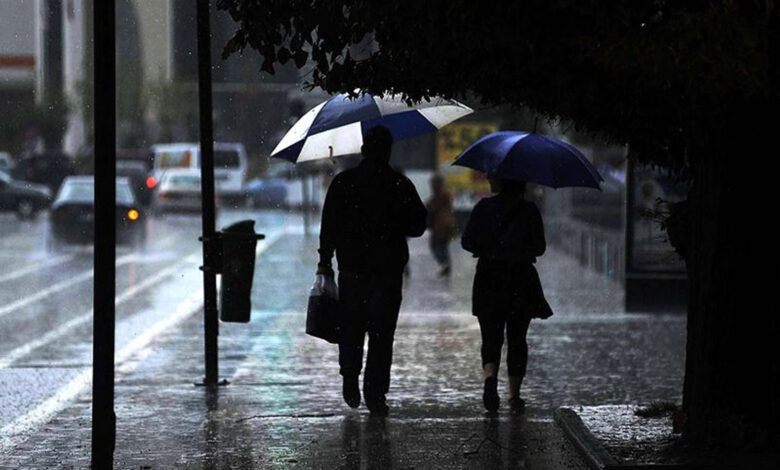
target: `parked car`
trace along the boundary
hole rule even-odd
[[[282,207],[287,205],[288,180],[281,178],[268,177],[266,178],[255,178],[249,181],[246,187],[247,203],[253,207]]]
[[[15,211],[18,218],[23,220],[34,218],[37,212],[48,207],[51,201],[51,193],[46,186],[28,182],[15,180],[8,175],[7,173],[0,171],[0,210],[5,211]]]
[[[52,193],[56,192],[64,178],[75,173],[74,163],[72,158],[64,153],[56,151],[51,151],[42,153],[30,155],[18,161],[11,174],[15,179],[46,185]]]
[[[154,209],[156,213],[160,213],[180,211],[199,212],[201,209],[201,181],[200,170],[196,169],[187,169],[177,168],[168,170],[161,173],[154,200]]]
[[[93,242],[94,224],[94,196],[95,184],[93,176],[71,176],[64,180],[51,207],[47,243],[50,248],[57,248],[61,243],[78,244],[89,244]],[[136,199],[127,178],[121,177],[116,180],[116,230],[117,244],[142,245],[145,241],[145,223],[146,215]]]
[[[116,172],[117,176],[122,176],[127,177],[138,201],[143,206],[148,207],[151,203],[152,199],[153,189],[156,185],[156,181],[149,180],[152,176],[150,171],[146,164],[142,161],[136,160],[122,160],[118,159],[116,162]]]

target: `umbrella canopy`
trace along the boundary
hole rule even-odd
[[[582,153],[572,146],[555,138],[539,134],[520,131],[501,131],[484,136],[472,144],[457,157],[453,164],[467,167],[484,172],[490,177],[516,180],[536,183],[555,188],[564,187],[589,187],[599,189],[603,178]]]
[[[365,131],[377,125],[383,125],[389,129],[395,141],[406,139],[430,132],[434,132],[445,125],[472,112],[472,109],[456,101],[436,98],[409,107],[399,96],[387,96],[377,97],[367,94],[353,98],[345,94],[339,94],[322,103],[309,111],[296,122],[283,138],[271,154],[272,157],[284,159],[295,163],[326,158],[334,156],[360,153]]]

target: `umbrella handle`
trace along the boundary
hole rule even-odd
[[[333,147],[329,145],[329,158],[332,159],[333,157]]]

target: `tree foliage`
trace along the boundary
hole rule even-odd
[[[397,92],[414,101],[431,96],[476,96],[486,104],[528,106],[544,114],[573,120],[581,129],[627,143],[642,159],[681,171],[690,163],[685,150],[706,142],[735,102],[777,96],[776,62],[771,53],[776,48],[778,13],[773,1],[553,0],[475,2],[468,0],[441,0],[388,2],[364,0],[336,2],[324,0],[217,0],[218,7],[228,11],[240,26],[224,49],[225,57],[251,46],[264,56],[263,71],[273,73],[275,64],[293,61],[299,67],[312,66],[309,84],[331,92],[353,92],[356,88],[370,93]],[[361,42],[374,40],[375,47],[367,54],[355,54]]]

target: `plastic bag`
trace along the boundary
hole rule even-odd
[[[317,275],[310,291],[308,303],[306,323],[306,333],[310,335],[327,341],[335,344],[339,342],[339,331],[340,327],[338,301],[338,288],[332,275],[324,275]]]

